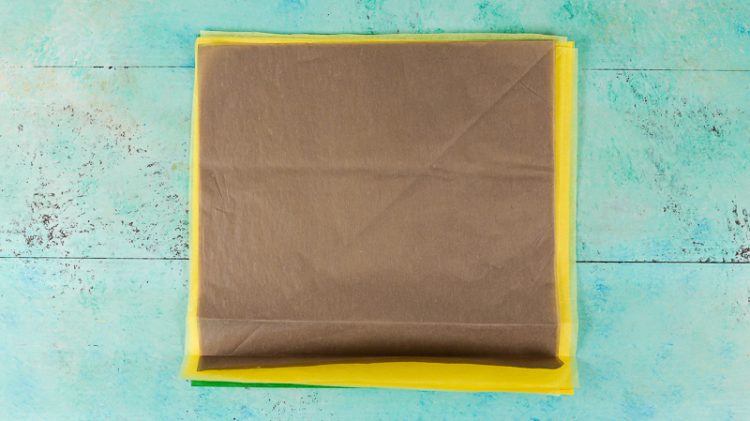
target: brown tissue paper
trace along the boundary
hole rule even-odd
[[[557,366],[557,321],[554,268],[554,172],[553,151],[554,41],[506,41],[498,42],[351,44],[229,45],[198,48],[201,76],[198,82],[200,142],[200,290],[198,305],[201,356],[199,369],[389,360],[474,362],[539,367]]]

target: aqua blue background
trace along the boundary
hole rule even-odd
[[[0,17],[0,350],[0,419],[537,419],[750,419],[750,62],[750,3],[739,0],[699,1],[574,1],[570,0],[339,1],[67,1],[3,2]],[[566,35],[577,42],[580,54],[580,122],[578,216],[580,386],[573,397],[508,394],[475,394],[385,390],[192,388],[178,376],[182,354],[187,289],[188,173],[194,39],[201,29],[328,33],[456,32],[461,31],[535,32]]]

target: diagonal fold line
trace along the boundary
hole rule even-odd
[[[252,331],[249,335],[248,335],[228,353],[224,355],[233,355],[241,348],[245,345],[250,343],[252,340],[263,327],[262,325],[257,325]]]
[[[467,125],[452,139],[448,141],[446,145],[442,150],[426,167],[421,174],[417,174],[394,199],[379,212],[343,246],[346,247],[350,245],[358,239],[370,229],[398,202],[415,187],[418,180],[427,172],[464,138],[468,132],[478,124],[499,104],[504,100],[507,95],[514,87],[520,83],[524,86],[521,81],[545,58],[553,52],[555,48],[551,48],[549,51],[542,55],[535,61],[512,83],[500,95],[496,100],[483,111],[477,114],[475,118],[469,121]]]
[[[500,95],[496,100],[483,111],[476,116],[458,135],[454,137],[435,159],[433,159],[428,166],[428,168],[434,165],[448,153],[448,151],[458,144],[461,139],[473,128],[478,124],[498,105],[502,102],[510,91],[519,84],[523,85],[522,80],[546,57],[555,49],[552,49],[544,54],[526,69],[521,76],[520,76],[504,91]]]
[[[521,80],[520,81],[519,79],[518,84],[532,94],[537,98],[545,102],[545,98],[530,87]],[[552,107],[552,104],[549,104],[545,107]]]

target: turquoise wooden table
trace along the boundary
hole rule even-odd
[[[9,419],[577,419],[750,419],[750,184],[750,3],[742,0],[698,1],[665,0],[613,1],[538,0],[525,2],[484,0],[408,1],[365,0],[348,2],[303,0],[267,1],[66,1],[4,2],[0,19],[0,350],[0,419]],[[196,388],[178,378],[182,355],[188,279],[188,173],[194,39],[201,29],[327,33],[462,32],[533,32],[565,35],[576,41],[580,52],[580,127],[578,216],[580,385],[573,397],[508,394],[472,394],[388,390]]]

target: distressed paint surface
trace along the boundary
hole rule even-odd
[[[0,143],[5,161],[0,170],[0,222],[0,256],[89,257],[142,257],[155,258],[187,256],[188,224],[188,186],[190,115],[192,96],[192,71],[187,69],[133,69],[118,71],[106,69],[3,69],[0,78]]]
[[[582,51],[581,64],[587,68],[675,68],[750,69],[750,3],[739,0],[597,0],[543,0],[521,1],[493,0],[348,0],[344,1],[314,0],[239,1],[167,0],[163,1],[137,0],[105,2],[94,0],[48,0],[7,5],[0,16],[0,29],[4,42],[0,49],[0,63],[19,65],[46,65],[189,66],[193,65],[192,46],[196,33],[201,30],[249,30],[289,33],[479,32],[483,31],[549,33],[564,34],[575,40]]]
[[[699,72],[583,71],[580,76],[579,182],[578,205],[578,258],[587,261],[750,261],[750,128],[750,72]]]
[[[737,0],[707,1],[599,1],[539,0],[527,2],[476,0],[404,2],[373,0],[347,2],[291,0],[273,2],[125,1],[52,1],[5,3],[0,23],[0,147],[4,160],[0,173],[0,349],[10,362],[0,366],[0,419],[444,419],[467,418],[556,419],[749,419],[750,367],[750,264],[750,234],[750,3]],[[193,75],[193,40],[201,29],[358,33],[484,31],[559,33],[576,40],[581,58],[578,211],[578,256],[579,264],[580,387],[573,397],[368,390],[227,389],[193,388],[177,377],[182,355],[187,286],[188,149]]]

